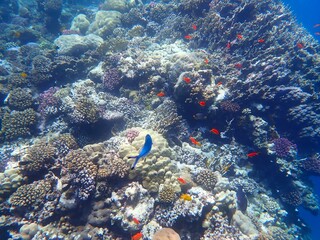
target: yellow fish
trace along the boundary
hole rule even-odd
[[[191,201],[192,199],[192,197],[188,194],[182,194],[180,197],[180,199],[182,199],[186,201]]]
[[[26,78],[27,76],[28,75],[24,72],[23,71],[20,75],[22,78]]]

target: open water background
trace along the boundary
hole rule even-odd
[[[316,32],[320,32],[320,27],[314,28],[314,24],[320,24],[320,0],[283,0],[286,4],[290,6],[291,9],[295,15],[299,23],[301,23],[320,43],[320,36],[313,35]],[[312,215],[309,211],[305,211],[301,206],[298,210],[301,217],[307,225],[311,227],[312,231],[312,240],[320,240],[320,215],[316,216]],[[316,176],[310,178],[314,185],[314,189],[316,192],[319,197],[320,196],[320,176]],[[318,196],[318,201],[320,202],[320,200]]]

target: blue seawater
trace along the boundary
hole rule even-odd
[[[288,5],[293,12],[297,19],[297,21],[303,25],[319,42],[320,40],[320,36],[315,35],[314,33],[316,32],[320,32],[320,27],[314,28],[315,23],[316,24],[320,24],[320,1],[318,0],[283,0],[284,3]]]
[[[320,36],[313,34],[316,32],[320,32],[320,26],[316,28],[313,26],[316,24],[320,24],[320,0],[283,0],[283,2],[289,6],[293,13],[296,17],[298,22],[302,24],[314,37],[316,39],[320,42]],[[313,215],[302,207],[298,207],[299,215],[303,220],[311,229],[311,236],[313,240],[317,240],[320,239],[320,217],[318,214],[317,216]],[[310,179],[314,186],[314,190],[317,195],[320,196],[320,177],[311,177]],[[320,202],[319,197],[318,197],[318,201]]]

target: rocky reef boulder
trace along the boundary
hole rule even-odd
[[[91,34],[85,36],[81,36],[77,34],[73,34],[69,35],[62,35],[57,38],[54,42],[54,43],[58,48],[58,52],[59,54],[76,56],[81,54],[89,50],[93,50],[100,46],[103,42],[103,39],[97,35]]]

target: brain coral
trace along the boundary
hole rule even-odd
[[[162,229],[156,232],[152,238],[152,240],[179,240],[181,239],[179,235],[173,229],[169,228],[162,228]]]
[[[137,155],[144,143],[146,134],[150,134],[153,140],[153,144],[152,149],[148,156],[144,159],[146,160],[141,159],[136,166],[135,170],[130,171],[129,178],[139,177],[143,180],[142,185],[150,191],[153,192],[158,192],[160,184],[171,184],[177,191],[181,191],[175,175],[178,171],[174,161],[176,157],[172,149],[168,145],[168,143],[164,137],[158,133],[152,130],[147,130],[140,128],[134,128],[140,133],[132,142],[132,144],[126,142],[120,147],[119,154],[120,157],[132,164],[132,159],[127,157]]]
[[[9,107],[13,109],[19,110],[23,110],[32,106],[33,102],[32,96],[29,89],[17,88],[16,88],[11,91],[10,92],[8,100]]]

